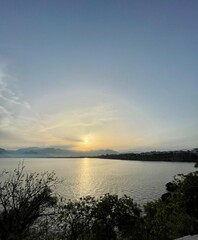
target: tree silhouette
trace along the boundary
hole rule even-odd
[[[19,165],[17,169],[11,174],[9,172],[3,171],[1,175],[2,182],[0,184],[0,239],[5,240],[17,239],[21,239],[28,234],[28,230],[34,223],[37,219],[43,215],[47,207],[53,206],[56,202],[56,198],[53,196],[51,188],[57,183],[57,180],[54,173],[49,173],[47,172],[40,174],[35,173],[25,174],[23,165]]]

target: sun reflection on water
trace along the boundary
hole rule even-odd
[[[93,180],[91,175],[93,174],[91,170],[90,163],[90,159],[86,158],[83,158],[80,165],[79,170],[79,196],[84,196],[89,195],[91,194],[91,190],[93,190],[91,186],[92,186],[92,180]]]

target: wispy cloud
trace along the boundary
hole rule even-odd
[[[39,126],[37,118],[29,117],[28,116],[31,112],[31,104],[26,101],[23,98],[16,89],[17,80],[14,79],[8,74],[6,72],[5,66],[0,66],[0,134],[0,142],[1,146],[8,147],[19,145],[27,144],[31,142],[31,135],[27,136],[30,131],[34,130]],[[38,126],[35,128],[36,124]]]
[[[11,113],[5,108],[2,106],[0,106],[0,127],[4,127],[8,126],[10,122],[10,118],[12,117]]]
[[[2,68],[0,68],[0,127],[2,128],[8,126],[10,123],[15,111],[15,106],[19,104],[18,98],[8,86],[8,83],[9,79],[4,72]]]
[[[89,128],[96,127],[94,128],[100,127],[109,123],[111,123],[118,120],[118,118],[116,115],[116,111],[114,110],[112,110],[112,106],[105,106],[104,105],[100,106],[94,107],[90,109],[79,110],[78,112],[75,112],[74,117],[75,120],[73,124],[71,125],[74,127],[82,127]]]
[[[110,125],[118,120],[116,115],[116,111],[110,106],[99,105],[94,107],[76,109],[65,112],[64,111],[60,114],[49,116],[44,120],[45,126],[39,131],[44,132],[51,132],[56,136],[72,142],[77,142],[82,141],[82,138],[87,134],[91,132],[95,132],[99,130],[105,126]]]
[[[17,81],[11,77],[6,73],[5,69],[0,67],[0,134],[1,132],[0,141],[0,145],[3,147],[30,146],[64,146],[73,148],[83,142],[83,138],[91,132],[100,130],[104,125],[108,125],[117,120],[116,115],[111,106],[98,105],[86,108],[72,109],[65,111],[57,112],[53,114],[46,115],[45,112],[37,112],[31,104],[24,99],[22,94],[18,93],[15,87]]]
[[[16,80],[15,80],[5,73],[5,67],[0,67],[0,127],[4,127],[10,125],[8,124],[12,122],[12,119],[18,116],[18,112],[21,108],[26,109],[26,110],[31,108],[29,103],[21,98],[14,88],[15,83],[16,85]]]

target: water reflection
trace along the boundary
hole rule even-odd
[[[78,194],[81,198],[81,196],[85,196],[90,194],[91,190],[93,191],[92,186],[92,174],[90,164],[90,159],[86,158],[82,158],[84,159],[81,159],[79,167],[79,185]]]
[[[24,163],[26,167],[25,171],[30,172],[34,171],[39,172],[48,171],[50,172],[54,170],[58,178],[65,178],[64,184],[57,187],[56,191],[62,196],[68,199],[76,199],[83,196],[90,195],[98,197],[108,192],[112,194],[115,193],[121,196],[124,194],[130,195],[134,200],[140,204],[143,204],[150,200],[154,200],[160,197],[165,190],[165,184],[173,179],[173,176],[179,173],[187,173],[195,170],[194,168],[194,164],[190,163],[179,163],[157,162],[148,162],[107,160],[99,159],[82,158],[80,159],[25,159]],[[0,170],[6,169],[11,171],[16,168],[21,159],[6,159],[0,158]]]

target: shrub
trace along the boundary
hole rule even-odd
[[[166,185],[167,189],[167,193],[162,195],[162,198],[156,201],[146,204],[144,208],[145,208],[146,217],[145,217],[150,240],[158,239],[159,240],[166,240],[178,238],[187,235],[192,235],[198,233],[198,186],[198,172],[194,172],[186,175],[181,174],[176,177],[173,182]]]
[[[47,208],[53,206],[56,202],[56,198],[53,196],[51,188],[58,182],[54,174],[46,172],[41,174],[33,173],[24,173],[24,166],[19,165],[17,169],[15,169],[13,173],[3,171],[1,175],[2,181],[0,184],[0,239],[5,240],[14,240],[23,239],[27,235],[30,228],[40,217],[44,215]]]

